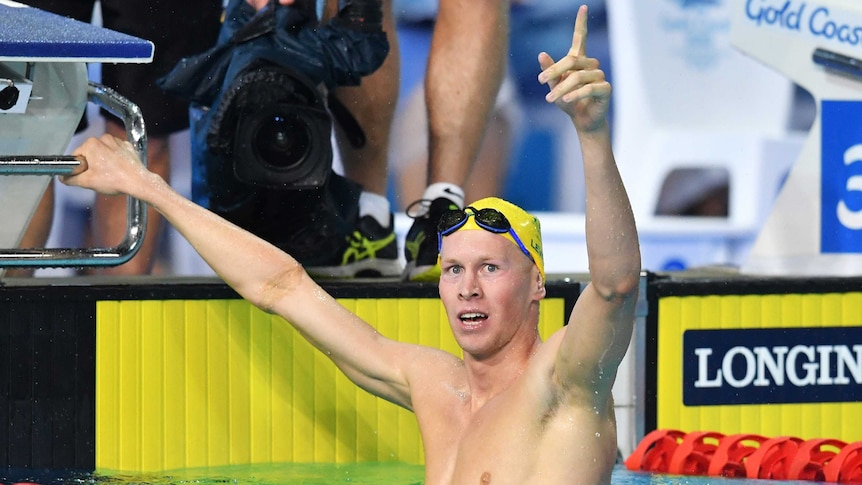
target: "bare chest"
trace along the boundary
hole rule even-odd
[[[524,396],[500,395],[474,413],[454,412],[450,418],[436,428],[440,435],[426,435],[426,485],[440,484],[501,485],[509,484],[603,483],[609,475],[616,456],[616,439],[613,419],[571,409],[556,409],[549,411]]]
[[[514,473],[532,462],[537,442],[541,434],[537,428],[538,421],[530,415],[536,411],[527,409],[524,404],[504,394],[496,397],[477,410],[472,412],[468,404],[455,407],[444,413],[444,417],[429,418],[423,427],[426,455],[426,480],[427,485],[458,483],[482,484],[525,483],[518,478],[521,473]]]

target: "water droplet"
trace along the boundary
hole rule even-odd
[[[596,438],[600,438],[601,437],[601,433],[597,432],[596,431],[595,436]]]

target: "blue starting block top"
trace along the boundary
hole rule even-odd
[[[132,36],[58,15],[8,0],[0,0],[0,61],[142,63],[152,62],[154,51],[152,42]]]

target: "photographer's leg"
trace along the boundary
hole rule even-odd
[[[463,186],[476,159],[485,129],[504,75],[505,61],[508,48],[508,24],[509,2],[505,0],[440,0],[439,12],[434,32],[425,84],[430,127],[428,184],[443,182]]]
[[[19,248],[43,248],[48,240],[53,222],[55,197],[54,184],[52,180],[48,185],[36,210],[32,217],[29,225],[22,237]],[[30,277],[34,275],[35,268],[15,268],[6,270],[5,276],[10,277]]]
[[[127,231],[127,196],[98,195],[93,208],[91,228],[93,244],[97,247],[113,247],[121,242]],[[97,274],[119,276],[143,275],[151,273],[162,227],[161,216],[153,209],[147,206],[147,219],[145,237],[139,251],[133,258],[123,265],[88,271]],[[148,169],[168,181],[170,172],[169,141],[167,136],[159,137],[149,136],[147,144]],[[106,120],[105,132],[122,139],[126,138],[125,127],[112,120]]]
[[[388,151],[390,131],[394,116],[399,88],[399,77],[400,65],[398,45],[392,10],[392,0],[384,0],[382,4],[384,13],[383,27],[390,45],[390,51],[382,66],[370,75],[363,78],[360,85],[355,87],[339,87],[335,92],[337,97],[351,112],[365,132],[367,143],[363,148],[354,148],[349,144],[340,131],[335,131],[339,144],[339,149],[346,176],[361,185],[367,191],[385,196],[387,191],[388,169]],[[338,2],[328,2],[326,16],[334,13]]]
[[[407,280],[433,281],[440,277],[437,264],[436,223],[442,212],[450,208],[464,206],[464,186],[476,160],[486,127],[504,76],[505,62],[508,49],[509,0],[440,0],[437,20],[435,24],[425,81],[425,89],[429,123],[429,155],[427,187],[422,197],[427,202],[416,216],[405,243],[405,255],[408,265],[404,275]]]
[[[312,269],[311,271],[330,276],[380,275],[395,276],[401,273],[390,203],[387,198],[389,137],[399,89],[399,52],[391,0],[383,0],[383,27],[390,45],[390,51],[381,67],[370,75],[363,78],[360,85],[355,87],[339,87],[334,93],[351,113],[365,132],[366,144],[360,148],[352,147],[341,130],[336,127],[336,137],[346,177],[362,185],[359,212],[360,218],[350,246],[341,261],[329,267]],[[328,0],[323,18],[331,18],[337,11],[337,2]]]

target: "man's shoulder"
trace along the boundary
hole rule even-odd
[[[440,373],[453,373],[464,369],[464,363],[462,359],[445,350],[425,345],[406,343],[401,348],[401,355],[404,368],[414,376],[418,377]]]

